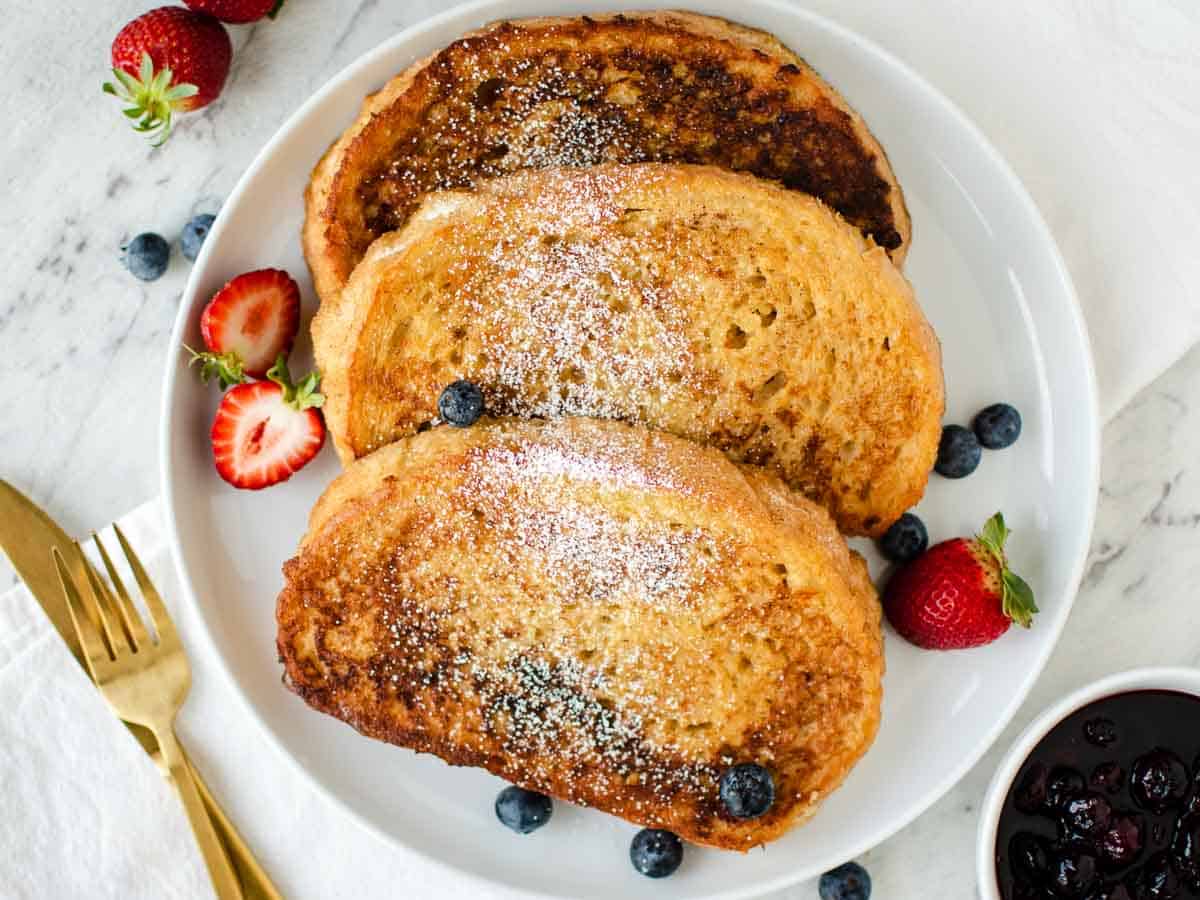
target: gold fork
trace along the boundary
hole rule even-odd
[[[76,543],[75,547],[87,573],[87,590],[80,590],[59,550],[54,549],[55,561],[81,646],[94,682],[119,718],[148,728],[157,739],[162,760],[184,806],[216,892],[220,900],[241,900],[243,895],[229,859],[213,827],[174,732],[174,720],[190,688],[190,668],[176,630],[155,587],[120,529],[112,526],[139,588],[158,639],[153,640],[98,536],[92,537],[112,585],[112,592]]]

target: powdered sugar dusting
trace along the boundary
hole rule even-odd
[[[640,420],[640,407],[663,404],[696,390],[701,369],[688,318],[692,306],[680,296],[694,289],[695,267],[671,262],[681,254],[673,231],[681,226],[668,220],[656,228],[635,220],[649,211],[623,206],[621,197],[645,189],[657,176],[641,169],[591,171],[584,177],[570,170],[544,173],[524,196],[502,195],[486,222],[476,224],[482,250],[465,249],[461,281],[450,300],[481,343],[480,359],[474,361],[477,376],[502,409],[523,416],[585,415]],[[525,186],[520,179],[507,189],[519,192]]]
[[[438,515],[406,533],[368,572],[339,567],[352,584],[371,584],[373,608],[390,641],[390,651],[373,656],[367,675],[384,692],[434,715],[436,705],[467,697],[476,719],[455,725],[454,742],[493,755],[498,747],[519,763],[529,782],[546,785],[576,801],[593,802],[612,793],[640,807],[648,821],[682,794],[692,803],[713,803],[722,764],[713,760],[714,749],[686,729],[695,718],[695,687],[681,660],[690,650],[660,636],[673,622],[695,620],[698,602],[738,551],[732,538],[649,510],[646,492],[669,489],[677,476],[640,449],[626,425],[604,425],[581,442],[568,420],[507,430],[497,425],[496,437],[468,450],[453,483],[436,487]],[[725,700],[715,696],[700,706],[710,716]],[[354,707],[344,706],[338,714],[363,727]],[[477,599],[478,589],[506,599]],[[563,773],[591,773],[585,783]],[[663,730],[666,719],[676,722],[677,730]],[[621,491],[632,503],[616,502]]]
[[[596,491],[683,490],[671,473],[638,463],[630,458],[628,444],[598,442],[585,451],[570,440],[569,434],[552,422],[543,429],[541,440],[485,447],[469,453],[462,491],[467,502],[486,512],[499,549],[517,566],[532,557],[563,581],[563,595],[591,597],[595,601],[648,603],[664,611],[692,604],[728,549],[711,533],[692,525],[640,519],[631,513],[615,514],[593,498]]]

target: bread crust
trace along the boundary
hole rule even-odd
[[[884,252],[814,198],[746,175],[711,167],[660,164],[608,165],[578,169],[542,169],[491,180],[473,191],[432,193],[403,229],[377,240],[340,295],[324,302],[312,325],[316,361],[324,375],[325,415],[335,447],[346,462],[435,421],[437,397],[444,386],[461,377],[480,385],[493,415],[587,415],[639,422],[720,448],[739,461],[765,465],[830,512],[845,533],[879,535],[922,496],[936,453],[944,404],[940,348],[906,281]]]
[[[658,11],[569,18],[544,18],[495,22],[410,67],[365,100],[359,117],[318,162],[307,190],[303,245],[319,296],[327,301],[341,288],[372,240],[403,224],[428,190],[472,187],[481,179],[539,166],[652,161],[706,163],[749,172],[818,196],[867,233],[901,265],[911,237],[911,224],[899,185],[884,152],[859,115],[799,57],[771,35],[724,20],[690,13]]]
[[[868,748],[878,728],[883,660],[879,605],[862,559],[849,550],[826,513],[760,469],[737,466],[715,451],[669,435],[609,421],[569,418],[546,422],[486,419],[468,430],[439,427],[382,449],[347,468],[318,501],[297,556],[284,565],[285,585],[277,603],[278,648],[288,686],[314,708],[339,718],[371,737],[436,755],[451,764],[483,767],[519,785],[673,832],[694,843],[741,850],[769,841],[810,817]],[[726,812],[717,795],[720,772],[743,761],[768,768],[776,784],[776,804],[760,819],[737,820]]]

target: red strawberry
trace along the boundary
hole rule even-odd
[[[202,362],[201,376],[206,382],[211,375],[218,375],[224,387],[244,381],[243,374],[262,378],[280,355],[289,353],[299,328],[300,294],[298,285],[285,271],[274,269],[263,269],[242,274],[233,279],[214,295],[203,311],[201,318],[201,332],[209,353],[193,354],[193,362]]]
[[[287,480],[315,456],[324,443],[325,427],[318,409],[324,402],[324,396],[316,392],[320,374],[311,373],[297,385],[292,384],[285,360],[282,355],[268,374],[269,381],[244,383],[234,387],[225,394],[218,408],[211,433],[216,469],[222,478],[235,487],[256,490]]]
[[[936,545],[897,572],[886,587],[883,602],[888,619],[899,633],[912,643],[927,649],[962,649],[990,643],[1006,632],[1013,621],[1028,629],[1037,610],[1031,587],[1009,569],[1004,547],[1009,533],[1001,514],[997,512],[985,525],[980,535],[972,539],[957,538]]]
[[[111,62],[116,83],[104,83],[104,90],[126,103],[124,114],[134,121],[134,129],[152,136],[155,147],[161,145],[170,135],[173,113],[196,110],[212,102],[220,94],[229,71],[232,57],[232,44],[223,26],[214,18],[180,7],[159,7],[131,21],[116,35],[111,50]]]
[[[234,24],[243,24],[257,21],[265,17],[274,18],[284,3],[284,0],[184,0],[187,6],[196,11],[206,13],[224,22]]]

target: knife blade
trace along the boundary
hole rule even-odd
[[[86,583],[87,576],[74,542],[45,512],[5,480],[0,478],[0,546],[85,673],[87,669],[59,577],[52,558],[52,548],[56,548],[71,568],[77,583]],[[188,759],[188,764],[210,818],[233,863],[246,897],[264,900],[280,900],[280,895]],[[126,722],[126,727],[158,766],[161,760],[157,742],[152,733],[141,726]]]
[[[71,567],[76,583],[86,583],[86,576],[74,547],[74,543],[48,515],[6,481],[0,478],[0,545],[12,565],[42,608],[78,663],[86,670],[82,653],[51,555],[52,548],[56,548]]]

